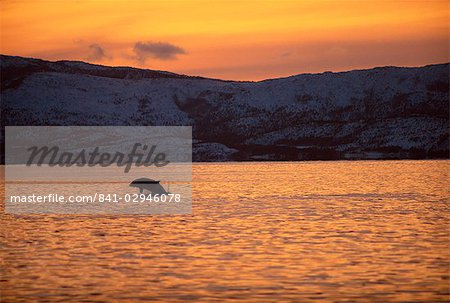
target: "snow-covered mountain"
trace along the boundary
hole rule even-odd
[[[8,56],[1,56],[1,80],[2,130],[4,125],[193,125],[194,159],[198,161],[329,159],[378,158],[448,158],[449,151],[449,64],[432,65],[418,68],[385,67],[336,73],[306,74],[257,82],[233,82],[181,75],[165,72],[123,67],[109,67],[71,61],[48,62],[42,60]]]

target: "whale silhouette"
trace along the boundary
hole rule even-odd
[[[141,194],[146,190],[153,194],[168,194],[170,193],[166,191],[163,186],[159,184],[161,182],[152,179],[146,178],[140,178],[133,180],[129,185],[130,187],[134,187],[138,188]]]

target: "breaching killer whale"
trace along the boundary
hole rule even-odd
[[[157,195],[165,194],[169,194],[169,192],[165,190],[163,186],[161,184],[160,186],[160,181],[152,180],[154,179],[144,178],[140,178],[133,180],[129,185],[130,187],[134,187],[138,188],[141,194],[146,190],[153,194],[159,194]]]

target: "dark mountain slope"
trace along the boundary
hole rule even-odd
[[[80,62],[62,61],[54,62],[1,55],[2,125],[193,125],[194,157],[197,161],[266,159],[271,160],[380,158],[447,158],[449,154],[449,64],[444,64],[413,68],[387,67],[338,73],[307,74],[258,82],[243,82],[223,81],[127,67],[107,67]]]

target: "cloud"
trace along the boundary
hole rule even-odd
[[[104,59],[107,58],[106,54],[103,48],[98,44],[92,44],[88,46],[89,50],[89,53],[87,57],[87,60],[92,61],[99,61]]]
[[[178,55],[186,54],[186,51],[182,48],[172,44],[164,42],[137,42],[134,46],[134,51],[138,60],[142,63],[145,63],[145,60],[150,57],[155,59],[162,60],[176,60]]]

